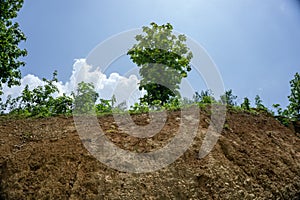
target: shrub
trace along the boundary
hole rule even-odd
[[[245,96],[244,101],[241,105],[241,108],[244,110],[249,111],[250,109],[250,100],[246,97]]]
[[[290,81],[291,93],[288,97],[290,103],[288,106],[288,111],[291,117],[297,120],[300,120],[300,77],[299,73],[297,73],[294,75],[294,79],[293,79]]]
[[[226,90],[225,94],[220,97],[221,98],[221,102],[224,104],[231,106],[235,106],[236,104],[235,100],[237,99],[237,96],[233,95],[233,93],[231,89],[227,91]]]
[[[95,103],[97,100],[99,96],[99,95],[95,90],[93,83],[89,83],[81,82],[78,85],[77,90],[75,95],[74,93],[74,112],[78,114],[86,114],[91,113],[93,112],[95,107]]]

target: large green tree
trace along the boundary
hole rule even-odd
[[[172,33],[173,29],[172,25],[168,23],[164,25],[157,25],[156,23],[152,22],[150,27],[144,26],[143,29],[143,34],[138,35],[134,38],[138,41],[127,53],[131,59],[140,69],[141,80],[139,90],[145,89],[147,92],[140,102],[145,102],[151,105],[158,100],[163,104],[169,102],[174,97],[179,97],[179,85],[181,82],[182,78],[187,77],[187,72],[191,71],[190,62],[192,58],[192,53],[185,43],[186,39],[186,35],[176,35]]]
[[[2,93],[2,87],[6,82],[9,87],[14,85],[18,85],[21,77],[21,73],[19,69],[20,66],[24,66],[25,64],[24,62],[19,60],[21,56],[22,57],[27,55],[27,50],[19,48],[19,42],[27,40],[24,34],[19,28],[19,24],[13,21],[14,18],[16,18],[19,11],[23,5],[23,0],[0,0],[0,96]]]

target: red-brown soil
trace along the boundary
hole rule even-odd
[[[137,174],[121,172],[110,168],[95,159],[84,147],[78,135],[72,117],[57,117],[38,119],[10,119],[6,117],[0,118],[0,199],[141,199],[300,199],[300,136],[292,127],[287,128],[282,125],[273,117],[263,114],[258,115],[240,112],[228,111],[224,128],[221,137],[211,153],[203,159],[198,159],[198,153],[210,120],[207,112],[202,112],[198,134],[195,139],[193,145],[177,160],[167,167],[154,172]],[[121,148],[137,152],[149,152],[163,147],[174,134],[178,128],[179,111],[170,113],[166,124],[160,133],[151,138],[139,139],[128,135],[119,130],[112,116],[99,117],[99,123],[109,139]],[[133,115],[135,123],[142,125],[147,123],[147,115]]]

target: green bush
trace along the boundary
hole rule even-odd
[[[296,120],[300,120],[300,77],[299,73],[297,73],[294,75],[294,79],[293,79],[290,81],[291,93],[288,97],[290,103],[288,106],[288,112],[290,116]]]
[[[90,83],[80,82],[78,85],[76,92],[77,93],[72,95],[74,95],[74,113],[79,114],[89,114],[95,111],[95,103],[97,100],[99,96],[99,95],[95,90],[93,83]]]
[[[62,114],[70,114],[72,110],[73,103],[73,99],[70,97],[65,95],[54,98],[54,95],[60,92],[55,84],[58,80],[57,79],[57,71],[54,71],[52,80],[43,79],[44,84],[42,86],[38,86],[34,89],[30,90],[28,85],[26,85],[22,92],[21,96],[15,98],[11,98],[11,96],[8,96],[6,103],[2,105],[2,112],[9,111],[10,114],[23,116],[27,117],[32,116],[41,117],[45,117],[57,115]]]
[[[150,111],[149,106],[146,102],[142,102],[140,103],[136,103],[132,106],[130,108],[129,112],[132,114],[147,113]]]
[[[201,91],[200,95],[198,92],[195,92],[194,96],[193,94],[193,100],[195,103],[206,104],[210,104],[216,102],[213,96],[212,97],[212,92],[209,90],[204,90],[206,91]]]
[[[235,100],[237,99],[237,96],[233,95],[233,93],[231,89],[227,91],[226,90],[225,94],[220,97],[221,98],[221,102],[224,104],[231,106],[235,106],[236,104]]]
[[[244,101],[241,105],[241,107],[243,110],[250,111],[250,100],[246,97],[245,96]]]
[[[169,103],[165,103],[163,106],[164,109],[171,111],[180,110],[182,105],[181,104],[180,100],[177,98],[172,98]]]
[[[112,100],[110,100],[100,99],[100,103],[98,105],[97,103],[95,107],[96,109],[96,113],[100,114],[101,113],[111,113],[112,111]]]

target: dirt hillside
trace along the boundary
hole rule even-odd
[[[9,119],[5,117],[0,118],[0,199],[133,199],[300,199],[300,134],[295,131],[293,127],[287,128],[281,125],[277,120],[270,116],[262,114],[257,115],[248,113],[228,111],[224,128],[221,137],[211,153],[203,159],[198,159],[198,153],[210,120],[207,112],[201,112],[201,120],[198,132],[193,144],[177,161],[167,167],[155,172],[149,173],[136,174],[121,172],[110,168],[95,159],[84,147],[78,135],[72,117],[56,117],[44,119]],[[151,138],[138,139],[119,130],[112,116],[98,117],[99,123],[109,139],[121,148],[138,152],[148,152],[163,147],[174,134],[178,128],[179,111],[169,113],[167,121],[160,133]],[[135,123],[142,125],[147,123],[148,115],[133,115]]]

